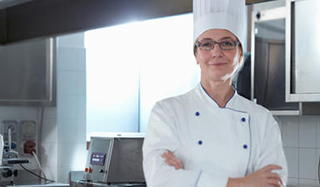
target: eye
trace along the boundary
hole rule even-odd
[[[214,45],[214,41],[208,40],[201,40],[203,41],[199,42],[199,45],[200,49],[209,50],[213,49]]]
[[[212,49],[213,47],[213,42],[211,41],[203,41],[202,43],[201,41],[200,47],[207,49]]]
[[[221,45],[225,47],[233,47],[234,46],[234,42],[231,40],[223,40],[222,42],[221,40]]]

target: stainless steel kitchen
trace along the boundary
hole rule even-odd
[[[200,49],[202,44],[193,40],[194,33],[193,1],[209,2],[209,0],[120,0],[116,1],[96,0],[0,0],[0,150],[0,186],[35,187],[100,187],[136,187],[153,186],[146,182],[147,178],[145,164],[146,149],[145,140],[152,143],[158,141],[157,137],[150,139],[149,131],[154,108],[161,100],[189,92],[203,81],[200,66],[196,60],[196,46]],[[243,49],[243,62],[241,71],[236,73],[232,80],[232,85],[237,94],[267,109],[277,123],[287,166],[288,179],[283,186],[292,187],[320,187],[320,73],[320,55],[318,47],[320,40],[320,0],[245,0],[244,29],[244,38],[239,38]],[[249,160],[253,160],[255,148],[251,143],[240,145],[245,150],[250,150]],[[197,146],[205,147],[207,142],[204,136],[196,140]],[[254,119],[250,117],[241,117],[241,123],[250,123]],[[161,140],[169,142],[170,129],[165,129],[166,136]],[[198,118],[205,115],[203,111],[197,111],[192,115]],[[191,161],[187,159],[184,168],[175,170],[188,170]],[[196,183],[189,186],[203,186],[199,180],[202,170]],[[239,154],[231,155],[232,160],[240,159],[240,150]],[[223,50],[221,42],[211,41]],[[246,176],[252,173],[248,162]],[[179,111],[169,108],[164,111],[175,113]],[[201,154],[201,151],[193,151],[192,155]],[[279,152],[274,151],[275,158]],[[261,142],[267,145],[272,142]]]

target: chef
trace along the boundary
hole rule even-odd
[[[201,70],[201,82],[192,90],[182,95],[165,99],[156,103],[151,113],[143,148],[143,168],[148,187],[276,187],[285,186],[288,177],[287,166],[281,140],[279,127],[269,111],[262,107],[238,95],[231,83],[234,76],[243,62],[243,48],[244,18],[245,0],[193,0],[194,26],[194,56]]]

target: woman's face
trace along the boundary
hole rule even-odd
[[[200,49],[198,46],[195,53],[196,62],[200,65],[201,73],[201,80],[226,81],[231,80],[231,79],[238,67],[242,58],[242,53],[240,47],[237,46],[233,49],[228,49],[222,50],[217,43],[215,44],[213,49],[209,50]],[[234,41],[238,41],[237,40],[236,36],[227,30],[221,29],[213,29],[206,31],[199,36],[197,41],[212,40],[218,42],[222,40],[230,38]]]

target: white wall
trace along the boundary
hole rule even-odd
[[[45,109],[42,139],[42,155],[41,157],[44,170],[48,178],[53,179],[58,182],[68,182],[68,172],[72,170],[84,170],[86,157],[86,74],[86,61],[84,43],[84,33],[62,36],[57,38],[57,107],[49,107]]]
[[[286,156],[288,164],[289,174],[289,180],[288,184],[299,185],[318,185],[318,164],[320,149],[320,116],[283,116],[279,117],[276,117],[281,129],[284,149]]]

